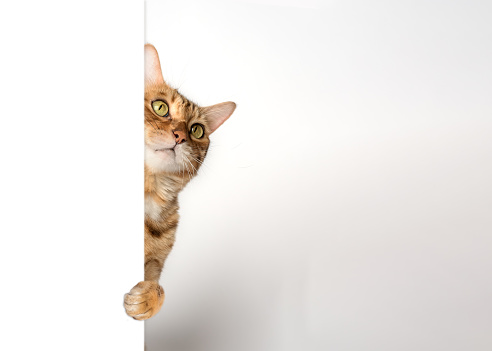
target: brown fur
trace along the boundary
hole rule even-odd
[[[145,48],[146,60],[146,75],[144,105],[146,154],[144,191],[146,204],[146,212],[144,225],[145,255],[145,280],[139,283],[125,296],[124,305],[128,315],[138,320],[148,319],[159,311],[164,300],[164,290],[158,283],[164,263],[174,244],[179,215],[178,194],[196,174],[206,155],[210,143],[209,136],[217,127],[231,115],[235,108],[235,103],[229,102],[203,108],[182,96],[177,90],[166,84],[162,78],[158,57],[154,47],[147,44]],[[169,116],[161,117],[152,110],[152,103],[155,99],[165,101],[169,108]],[[205,130],[204,137],[197,139],[190,135],[189,130],[194,123],[202,124]],[[177,143],[172,151],[157,151],[159,143],[166,144]],[[162,166],[174,155],[175,165],[167,167]],[[181,142],[183,137],[187,140]]]

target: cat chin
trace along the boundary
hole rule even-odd
[[[150,148],[146,146],[145,151],[144,160],[145,158],[145,164],[151,172],[158,173],[164,172],[175,173],[179,172],[180,170],[179,164],[176,162],[176,158],[175,151],[171,150],[161,150],[157,151]]]

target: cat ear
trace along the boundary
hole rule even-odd
[[[164,84],[164,80],[162,75],[160,63],[157,51],[154,46],[150,44],[145,45],[144,53],[145,65],[144,69],[145,75],[145,84]]]
[[[233,102],[224,102],[218,104],[202,108],[202,112],[203,112],[208,123],[208,127],[210,128],[212,133],[223,123],[230,117],[236,108],[236,104]]]

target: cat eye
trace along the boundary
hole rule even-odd
[[[152,107],[154,111],[158,116],[165,117],[168,115],[169,111],[168,105],[163,101],[159,100],[157,100],[152,102]]]
[[[204,129],[202,125],[200,124],[194,124],[191,126],[190,133],[193,137],[194,137],[198,139],[202,138],[204,134]]]

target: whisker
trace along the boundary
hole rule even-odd
[[[189,164],[193,169],[192,173],[192,177],[194,175],[196,175],[197,171],[197,170],[192,163],[188,158],[189,155],[183,154],[184,158]]]
[[[180,173],[182,173],[181,180],[181,188],[185,187],[184,186],[184,168],[182,169],[180,169]]]
[[[194,170],[194,174],[197,174],[198,171],[192,163],[193,162],[189,161],[191,166],[192,166]]]
[[[197,172],[196,168],[194,166],[190,160],[188,158],[186,154],[182,154],[185,156],[184,158],[190,165],[193,169],[194,171],[193,170],[192,175],[195,175]]]
[[[205,170],[211,170],[211,168],[207,165],[209,164],[205,164],[204,161],[199,161],[201,160],[197,159],[191,155],[187,155],[190,157],[195,161],[202,166],[206,167],[205,168],[201,168],[203,171],[204,172],[206,173]],[[198,170],[197,171],[198,173]]]
[[[157,131],[160,133],[158,134],[162,134],[162,132],[159,128],[155,120],[152,120],[157,128]]]
[[[200,164],[203,165],[203,161],[201,161],[193,156],[194,155],[187,155],[190,157],[195,161]]]
[[[188,173],[189,179],[190,180],[191,180],[191,176],[190,172],[186,163],[183,165],[185,165],[187,173]],[[187,160],[186,157],[183,157],[184,160]]]
[[[146,120],[145,122],[149,123],[153,128],[154,130],[160,134],[162,134],[161,129],[160,131],[158,127],[156,123],[154,127],[154,124],[149,121],[151,120]],[[156,122],[154,121],[153,121],[154,123]]]
[[[153,129],[157,131],[157,130],[152,123],[149,123],[151,122],[146,120],[145,122],[150,124]]]

